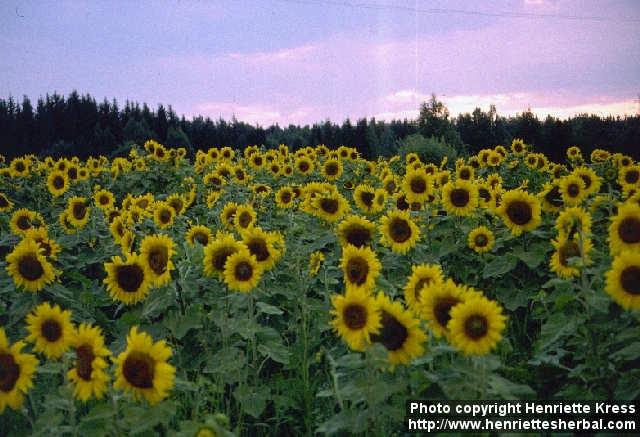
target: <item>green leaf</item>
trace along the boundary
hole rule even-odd
[[[265,386],[251,388],[245,385],[240,385],[234,392],[234,398],[241,403],[244,411],[251,416],[258,419],[266,407],[266,403],[270,396],[270,388]]]
[[[638,359],[640,356],[640,342],[635,342],[610,355],[612,359],[624,361],[629,361]]]
[[[259,352],[270,357],[274,361],[278,362],[285,365],[289,364],[291,354],[288,348],[281,343],[271,342],[264,344],[260,344],[257,348]]]
[[[509,272],[515,268],[517,264],[518,259],[514,256],[510,254],[506,254],[501,256],[497,256],[486,264],[483,273],[483,278],[497,277]]]
[[[283,311],[280,309],[276,307],[263,302],[258,301],[256,305],[258,310],[263,313],[271,315],[282,315]]]
[[[518,384],[511,381],[498,375],[493,374],[489,376],[488,380],[489,390],[490,393],[502,399],[520,399],[535,396],[535,391],[527,385],[523,384]]]

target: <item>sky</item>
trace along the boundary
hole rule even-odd
[[[378,119],[416,118],[421,102],[435,94],[454,115],[495,104],[499,115],[512,115],[530,108],[542,117],[548,114],[564,118],[582,112],[620,115],[640,112],[640,0],[447,0],[260,0],[182,1],[47,1],[29,2],[5,0],[0,5],[0,98],[29,96],[32,101],[49,93],[69,94],[73,90],[101,99],[170,105],[180,115],[232,118],[263,126],[275,123],[282,125],[374,117]]]

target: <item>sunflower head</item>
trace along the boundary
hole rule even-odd
[[[353,288],[369,290],[372,289],[376,279],[381,269],[381,265],[373,251],[368,247],[361,247],[359,248],[349,245],[343,248],[343,254],[341,260],[341,267],[343,271],[345,284],[347,289]]]
[[[395,252],[404,254],[416,245],[419,238],[420,232],[419,228],[411,219],[408,211],[391,211],[383,216],[380,223],[381,243],[389,247]]]
[[[353,215],[351,215],[345,219],[338,225],[337,230],[338,238],[343,246],[350,245],[357,247],[362,247],[369,244],[375,233],[375,225],[365,218]]]
[[[452,308],[447,326],[449,333],[448,337],[452,345],[467,355],[483,355],[490,352],[502,338],[502,333],[506,325],[506,319],[499,304],[480,295],[474,295]]]
[[[331,312],[334,316],[331,323],[334,329],[342,338],[352,350],[363,351],[371,341],[371,335],[378,333],[381,326],[379,313],[376,300],[366,291],[361,289],[350,289],[343,295],[336,295],[332,296],[331,300],[333,307]]]
[[[493,233],[490,229],[485,226],[479,226],[471,231],[468,236],[468,246],[476,252],[479,253],[483,253],[487,252],[491,250],[495,242],[495,238]]]
[[[449,182],[442,187],[442,202],[447,213],[460,216],[467,216],[472,214],[478,206],[478,188],[474,183],[460,179],[453,182]]]
[[[111,262],[104,263],[104,266],[107,276],[104,281],[113,300],[120,301],[128,305],[134,304],[146,298],[149,292],[152,280],[152,273],[149,272],[147,265],[141,256],[134,253],[127,253],[124,260],[118,256],[113,256]]]
[[[412,272],[404,289],[404,298],[408,306],[416,312],[420,311],[421,305],[424,297],[423,292],[424,288],[432,284],[442,283],[444,279],[442,270],[440,266],[436,264],[421,264],[412,266]]]
[[[2,414],[7,405],[14,410],[18,410],[22,404],[26,393],[33,385],[32,379],[38,364],[38,359],[33,355],[20,352],[25,345],[24,341],[19,341],[12,345],[10,344],[3,328],[0,327],[0,414]]]
[[[222,279],[226,262],[228,257],[241,250],[247,250],[246,244],[236,241],[232,234],[221,234],[207,245],[204,250],[204,256],[203,261],[204,273],[208,276]]]
[[[255,288],[260,280],[263,270],[257,261],[255,256],[245,249],[237,252],[229,256],[225,263],[223,275],[224,281],[230,289],[242,292],[248,292]]]
[[[39,244],[33,238],[26,238],[19,242],[15,247],[6,257],[8,273],[13,279],[16,285],[23,287],[25,290],[34,292],[42,290],[46,285],[51,283],[55,278],[55,274],[53,266],[47,261]]]
[[[52,306],[46,302],[36,307],[27,317],[27,329],[29,333],[27,340],[33,342],[35,351],[44,353],[48,357],[54,359],[61,357],[70,345],[74,330],[71,320],[71,315],[70,311],[61,309],[58,305]]]
[[[525,231],[530,231],[538,227],[541,221],[541,207],[538,199],[526,191],[517,189],[508,191],[502,195],[498,212],[504,222],[511,230],[512,234],[518,236]]]
[[[145,266],[153,281],[155,286],[162,286],[168,283],[171,279],[171,271],[175,268],[171,258],[176,252],[174,248],[175,244],[169,236],[158,234],[145,236],[141,243],[140,250],[140,257],[146,265]]]

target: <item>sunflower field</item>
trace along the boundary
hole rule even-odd
[[[188,158],[185,149],[170,149],[152,140],[132,149],[127,157],[62,158],[22,156],[0,163],[0,435],[183,435],[188,436],[338,434],[392,435],[402,433],[407,399],[492,399],[631,400],[640,398],[640,166],[630,157],[598,149],[585,158],[578,147],[568,148],[566,163],[553,163],[519,139],[453,162],[427,162],[415,153],[367,162],[346,145],[334,150],[322,145],[293,150],[286,147],[211,148]]]

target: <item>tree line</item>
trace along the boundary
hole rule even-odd
[[[568,146],[577,145],[587,154],[598,147],[640,158],[640,116],[607,117],[585,114],[567,119],[560,119],[550,116],[540,119],[529,110],[512,117],[498,116],[494,105],[486,112],[477,107],[473,112],[451,117],[445,105],[434,96],[422,104],[417,120],[399,120],[385,121],[363,118],[353,122],[348,119],[339,124],[327,120],[310,125],[268,126],[251,125],[233,118],[229,121],[200,116],[189,119],[177,115],[171,106],[158,105],[154,110],[144,103],[126,101],[122,107],[115,100],[98,102],[94,97],[74,91],[66,97],[54,92],[38,99],[34,106],[26,95],[19,101],[11,97],[0,100],[0,153],[10,158],[28,153],[57,156],[119,155],[127,150],[131,143],[143,144],[150,137],[170,147],[184,146],[191,155],[195,150],[227,145],[238,148],[253,144],[275,147],[284,142],[294,149],[308,145],[325,144],[329,146],[350,145],[357,147],[363,156],[370,159],[380,155],[389,156],[398,152],[408,140],[415,141],[416,136],[434,139],[463,155],[500,144],[509,145],[513,138],[520,138],[555,161],[563,161]]]

